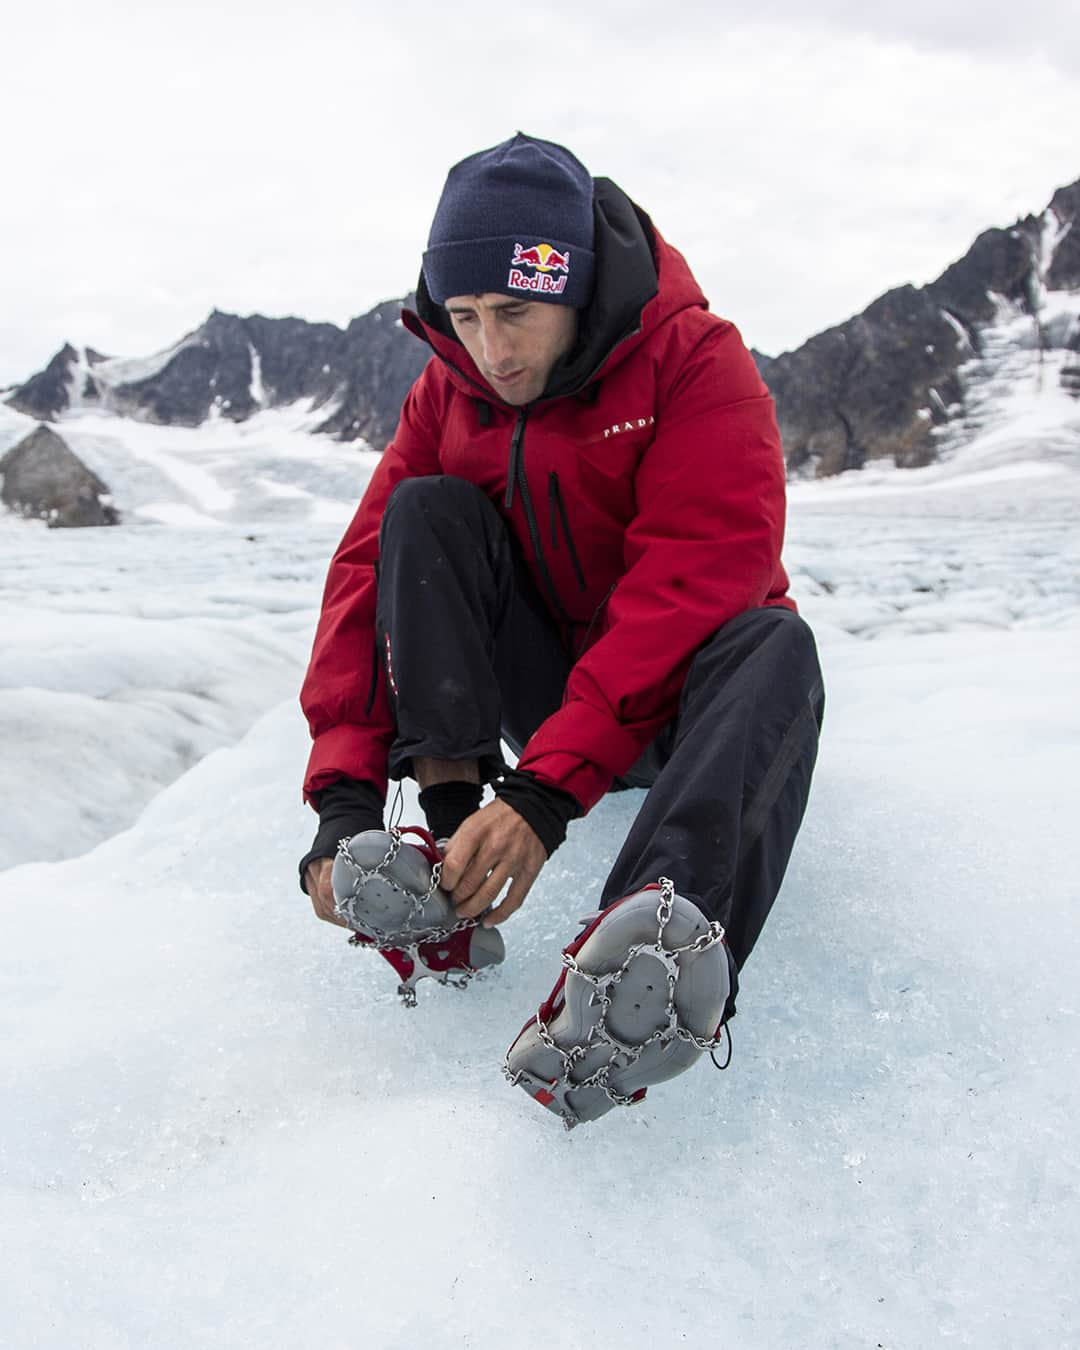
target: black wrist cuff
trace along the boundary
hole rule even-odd
[[[304,890],[304,874],[310,862],[322,858],[334,858],[339,841],[366,830],[382,830],[384,800],[372,783],[343,777],[311,797],[319,812],[319,824],[312,847],[299,863],[300,887]]]
[[[494,794],[521,815],[537,835],[550,857],[564,840],[568,822],[582,814],[581,806],[572,795],[562,790],[540,782],[528,771],[507,770],[501,779],[493,785]]]

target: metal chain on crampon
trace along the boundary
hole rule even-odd
[[[339,841],[337,854],[348,866],[352,875],[352,884],[348,893],[341,897],[335,896],[335,914],[360,931],[361,927],[349,905],[359,899],[360,888],[365,882],[376,880],[405,897],[410,907],[405,926],[397,932],[385,932],[365,918],[362,922],[362,932],[372,940],[367,944],[379,949],[402,948],[418,941],[426,943],[442,941],[465,928],[476,926],[477,919],[461,919],[450,925],[434,926],[423,924],[422,919],[424,907],[438,888],[441,877],[442,861],[433,865],[426,891],[422,895],[398,884],[386,871],[396,858],[403,841],[401,831],[395,828],[388,831],[391,842],[383,858],[371,868],[362,868],[349,853],[349,839]]]
[[[725,930],[718,922],[710,922],[706,931],[690,942],[677,947],[665,948],[663,944],[664,933],[674,909],[675,884],[668,878],[659,877],[660,899],[657,908],[657,937],[655,943],[632,944],[621,966],[613,972],[596,975],[582,969],[573,955],[564,952],[562,958],[565,968],[593,986],[601,1014],[584,1042],[567,1050],[559,1046],[538,1011],[536,1018],[537,1033],[542,1043],[560,1058],[562,1069],[561,1077],[554,1081],[562,1096],[567,1090],[578,1091],[593,1087],[600,1088],[615,1106],[633,1105],[639,1098],[617,1092],[607,1081],[613,1070],[623,1071],[636,1061],[649,1046],[659,1041],[684,1040],[701,1050],[712,1052],[722,1041],[722,1029],[713,1037],[701,1037],[679,1024],[675,1000],[675,989],[679,974],[679,958],[706,950],[723,941]],[[612,1002],[610,990],[623,979],[635,958],[643,954],[659,960],[666,970],[668,996],[664,1023],[642,1042],[635,1044],[622,1043],[607,1027],[607,1014]],[[611,1058],[586,1077],[576,1080],[571,1077],[573,1068],[599,1044],[610,1046],[613,1052]],[[522,1075],[505,1064],[504,1071],[510,1082],[516,1085]],[[566,1129],[573,1128],[577,1121],[567,1112],[560,1111]]]
[[[371,868],[362,868],[350,854],[348,837],[338,842],[337,854],[347,865],[352,876],[352,886],[345,896],[335,898],[335,914],[355,930],[350,940],[351,945],[369,947],[382,951],[395,950],[403,952],[413,964],[413,974],[397,991],[406,1007],[416,1007],[415,982],[426,975],[455,988],[464,988],[475,973],[471,968],[453,972],[457,978],[450,978],[450,972],[431,970],[419,950],[421,945],[443,942],[460,931],[477,926],[479,920],[474,918],[460,919],[451,925],[423,926],[422,921],[424,907],[438,888],[441,879],[442,861],[434,863],[425,893],[420,894],[399,885],[386,871],[397,857],[403,842],[402,831],[395,826],[389,828],[390,843],[382,859]],[[408,899],[410,911],[404,928],[397,932],[385,932],[365,918],[361,929],[350,903],[359,899],[360,888],[365,882],[376,880]]]

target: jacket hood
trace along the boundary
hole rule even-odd
[[[594,179],[595,249],[595,285],[588,307],[579,312],[579,334],[573,349],[554,367],[540,400],[579,394],[633,351],[640,341],[673,314],[687,307],[709,307],[681,254],[661,238],[647,214],[608,178]],[[403,325],[427,343],[448,366],[451,377],[467,393],[503,402],[484,379],[457,337],[445,309],[431,300],[422,271],[417,288],[416,311],[402,310]]]

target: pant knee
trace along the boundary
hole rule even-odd
[[[778,636],[782,637],[785,645],[784,658],[785,665],[791,672],[800,676],[810,705],[820,730],[824,709],[824,684],[815,639],[809,625],[797,614],[792,611],[784,610],[785,618]]]
[[[466,480],[449,475],[433,475],[403,479],[391,492],[384,513],[384,521],[447,516],[458,519],[473,513],[484,513],[495,510],[482,490]]]
[[[721,697],[724,690],[769,689],[775,698],[791,701],[795,707],[809,699],[820,726],[824,695],[822,677],[813,633],[804,620],[793,611],[782,607],[764,607],[744,612],[720,628],[698,651],[692,663],[684,693],[684,702],[694,694],[706,691]]]

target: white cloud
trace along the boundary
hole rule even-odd
[[[8,128],[2,170],[7,202],[0,253],[0,381],[26,377],[66,339],[136,354],[170,343],[214,307],[345,321],[369,305],[410,289],[446,168],[459,157],[520,129],[569,143],[595,173],[613,176],[653,215],[662,231],[686,253],[713,302],[763,350],[778,351],[859,310],[889,285],[927,280],[965,250],[979,229],[1043,207],[1053,188],[1080,175],[1074,129],[1080,122],[1080,80],[1039,50],[1067,51],[1078,23],[1052,43],[1049,0],[1026,8],[1024,23],[993,6],[969,4],[942,19],[938,42],[922,1],[865,11],[836,1],[815,8],[814,25],[780,0],[757,9],[774,22],[749,27],[726,5],[670,4],[661,25],[654,4],[549,5],[530,14],[468,1],[436,10],[416,0],[388,6],[317,0],[304,12],[280,3],[141,7],[124,0],[90,7],[44,2],[8,22],[0,65],[0,123]]]
[[[898,41],[912,44],[925,51],[952,51],[965,55],[1016,58],[1031,57],[1053,63],[1071,77],[1080,67],[1080,12],[1074,0],[1028,0],[1021,6],[1013,0],[984,0],[980,3],[941,4],[939,0],[909,0],[905,3],[869,5],[862,0],[815,0],[811,13],[799,0],[756,0],[755,15],[759,21],[794,24],[869,36],[888,42]]]

